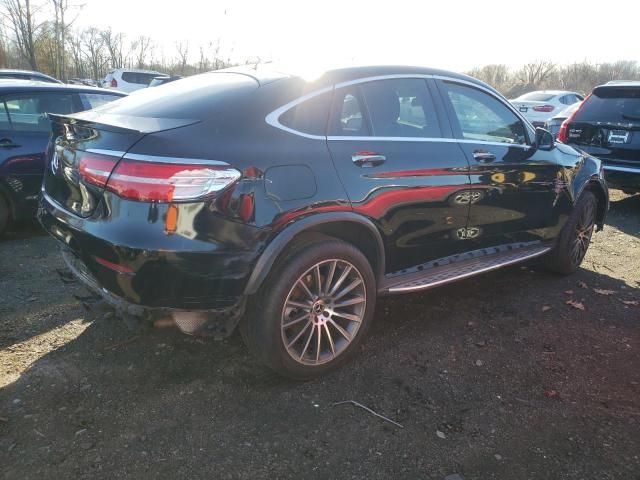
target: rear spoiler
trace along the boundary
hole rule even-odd
[[[48,113],[48,116],[52,122],[63,124],[78,124],[86,126],[91,126],[99,130],[119,132],[133,132],[141,134],[146,134],[169,130],[199,123],[201,120],[191,119],[181,119],[161,118],[141,117],[103,113],[96,111],[86,111],[79,113],[64,115]]]

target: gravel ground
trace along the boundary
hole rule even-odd
[[[186,336],[173,329],[152,330],[137,336],[76,283],[68,283],[54,242],[34,227],[23,227],[0,240],[0,475],[6,479],[87,478],[292,478],[441,479],[456,473],[465,479],[640,479],[640,198],[612,192],[613,203],[604,232],[596,234],[582,269],[571,277],[554,276],[529,266],[517,266],[421,294],[380,299],[373,329],[358,358],[345,368],[316,382],[294,383],[278,378],[251,359],[237,335],[223,342]],[[402,425],[403,429],[350,404],[333,404],[352,399]]]

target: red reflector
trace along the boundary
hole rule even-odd
[[[574,113],[564,121],[561,125],[559,132],[557,136],[557,140],[562,141],[560,142],[566,143],[568,139],[568,132],[569,126],[573,121],[576,116],[585,104],[591,95],[590,93],[583,101]]]
[[[111,87],[115,88],[118,87],[118,83],[116,79],[114,78],[113,78],[110,83]]]
[[[124,198],[140,201],[165,202],[195,200],[221,190],[233,183],[240,177],[240,172],[226,165],[175,163],[160,163],[145,161],[130,160],[125,158],[118,165],[108,181],[107,189]]]
[[[94,260],[101,265],[112,270],[122,274],[129,274],[134,273],[134,270],[128,267],[115,263],[106,260],[96,256],[93,256]]]
[[[556,108],[552,105],[544,105],[540,106],[534,106],[533,109],[534,111],[539,112],[551,112]]]
[[[78,152],[81,156],[78,167],[80,176],[84,181],[103,188],[106,186],[108,178],[119,159],[119,157],[105,155],[86,152]]]

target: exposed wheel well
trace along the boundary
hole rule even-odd
[[[349,243],[361,251],[369,262],[377,280],[381,281],[385,267],[385,251],[381,235],[373,223],[369,220],[349,212],[338,214],[343,218],[329,218],[321,214],[304,219],[280,233],[274,240],[269,243],[258,259],[256,264],[245,288],[245,294],[251,295],[256,292],[275,263],[281,260],[308,241],[315,241],[320,236],[329,236]]]
[[[338,221],[336,222],[321,224],[311,228],[300,234],[318,233],[330,236],[342,240],[351,244],[360,250],[365,256],[369,262],[373,271],[377,275],[383,273],[384,265],[384,252],[380,252],[378,243],[368,228],[360,224],[348,221]]]
[[[586,185],[585,190],[592,192],[596,196],[597,202],[596,223],[598,227],[598,230],[602,229],[606,212],[607,206],[607,202],[605,193],[602,187],[599,183],[595,181],[591,181]]]

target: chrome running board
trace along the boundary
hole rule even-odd
[[[532,244],[511,245],[479,250],[449,257],[431,262],[422,266],[414,268],[408,273],[392,274],[388,275],[379,293],[398,294],[424,290],[460,280],[483,273],[538,257],[550,251],[550,246],[536,242]]]

